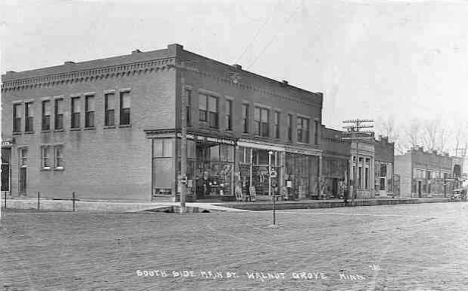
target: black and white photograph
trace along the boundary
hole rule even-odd
[[[0,5],[1,142],[0,243],[0,291],[24,291],[112,290],[117,291],[187,290],[426,291],[468,291],[468,0],[39,0],[1,0]]]

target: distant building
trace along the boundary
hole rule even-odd
[[[322,186],[323,198],[328,199],[335,199],[344,197],[344,192],[347,186],[349,160],[351,153],[351,142],[348,140],[343,140],[341,131],[336,130],[324,127],[323,126],[321,131],[322,135],[322,141],[321,145],[323,150],[322,175],[323,182]]]
[[[187,164],[188,192],[200,199],[233,195],[234,183],[240,183],[247,194],[253,187],[258,195],[266,195],[268,191],[268,151],[274,151],[272,162],[277,172],[275,192],[287,186],[292,195],[301,199],[318,197],[322,154],[320,144],[323,97],[321,93],[314,93],[243,70],[241,66],[225,64],[184,50],[181,45],[173,44],[164,49],[147,52],[136,50],[128,55],[76,63],[70,61],[58,66],[20,72],[7,72],[2,78],[2,174],[2,179],[11,178],[9,191],[14,195],[33,195],[40,191],[42,197],[69,198],[74,190],[81,199],[125,199],[147,201],[159,199],[176,199],[178,191],[177,178],[181,171],[181,95],[186,94],[188,131]]]
[[[441,197],[448,196],[454,188],[461,186],[462,175],[461,170],[463,168],[462,159],[451,157],[447,154],[442,154],[435,151],[424,151],[423,147],[415,147],[403,155],[399,155],[395,156],[395,173],[400,176],[400,196],[405,197]]]
[[[384,137],[380,136],[378,140],[375,140],[374,147],[375,145],[375,164],[374,168],[375,184],[375,196],[377,197],[398,196],[398,178],[395,182],[394,171],[394,143],[388,141],[388,137]]]
[[[348,178],[350,181],[350,186],[354,188],[354,172],[356,168],[357,151],[358,151],[359,159],[356,175],[357,181],[357,199],[393,196],[397,196],[394,174],[394,143],[389,142],[388,138],[382,137],[378,140],[373,139],[356,141],[344,140],[341,131],[323,127],[322,130],[322,153],[323,159],[322,168],[323,190],[322,190],[324,198],[338,198],[342,197],[347,186]]]
[[[350,185],[354,188],[354,178],[358,179],[357,180],[357,196],[354,198],[360,199],[371,198],[375,198],[374,186],[375,149],[374,140],[362,140],[358,141],[353,141],[351,144],[350,171],[350,178],[351,182]],[[354,172],[356,171],[356,177]],[[350,192],[353,193],[354,191]]]

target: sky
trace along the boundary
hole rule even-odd
[[[210,1],[88,0],[3,0],[0,5],[0,72],[26,70],[61,64],[65,61],[83,61],[126,54],[136,49],[144,51],[166,48],[169,43],[180,43],[188,50],[230,64],[241,64],[246,70],[278,80],[288,80],[289,84],[311,91],[324,93],[323,112],[323,124],[340,130],[344,119],[367,118],[378,120],[393,118],[397,126],[404,126],[413,119],[437,120],[440,125],[453,131],[461,122],[468,123],[468,1],[378,0],[264,0]]]

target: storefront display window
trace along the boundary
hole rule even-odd
[[[163,139],[153,139],[153,190],[154,188],[153,194],[164,195],[172,195],[172,184],[174,180],[174,159],[173,155],[174,139],[170,138],[165,138]]]

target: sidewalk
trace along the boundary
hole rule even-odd
[[[276,210],[295,209],[305,209],[328,208],[359,206],[372,206],[385,205],[408,204],[431,203],[439,203],[450,202],[450,198],[376,198],[372,199],[356,199],[353,204],[350,199],[346,205],[343,200],[310,200],[288,201],[276,201],[275,206]],[[254,211],[271,210],[273,209],[273,205],[272,201],[260,201],[258,202],[238,202],[224,203],[218,204],[227,207],[232,207],[237,209],[241,209]]]
[[[356,199],[352,205],[351,200],[346,204],[341,200],[310,200],[288,201],[277,201],[275,207],[278,210],[293,209],[305,209],[328,208],[359,206],[369,206],[388,205],[405,204],[436,203],[449,202],[450,198],[376,198],[374,199]],[[75,211],[82,212],[127,212],[156,211],[177,212],[180,205],[180,202],[145,202],[123,201],[89,201],[77,200],[75,203]],[[272,201],[243,202],[204,202],[185,203],[189,212],[202,212],[205,210],[210,212],[221,211],[232,212],[273,210],[273,205]],[[73,202],[70,200],[50,200],[45,198],[40,200],[39,210],[60,211],[73,211]],[[7,208],[12,209],[38,209],[38,200],[33,198],[12,197],[7,199]],[[4,200],[2,196],[1,205],[4,208]]]
[[[75,211],[82,212],[129,212],[152,211],[171,211],[180,206],[180,202],[144,202],[122,201],[89,201],[77,200],[75,203]],[[70,200],[52,200],[44,198],[40,200],[39,210],[60,211],[73,211],[73,202]],[[221,206],[214,203],[199,203],[186,203],[189,212],[202,212],[206,210],[210,212],[219,211],[240,212],[245,210]],[[38,209],[38,203],[37,199],[31,198],[20,198],[16,197],[12,199],[7,199],[7,209]],[[2,196],[1,202],[1,206],[4,207],[4,200]]]

